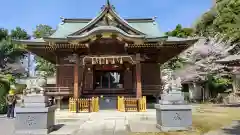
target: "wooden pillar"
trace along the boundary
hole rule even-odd
[[[76,62],[74,66],[74,98],[79,98],[79,58],[77,54]]]
[[[142,96],[142,86],[141,79],[142,81],[141,76],[141,67],[140,58],[140,54],[136,54],[136,81],[137,85],[136,90],[136,96],[137,98],[141,98]]]
[[[61,96],[57,96],[56,98],[55,96],[55,100],[57,105],[57,110],[61,110],[61,102],[63,97]]]
[[[84,81],[85,77],[85,74],[84,76],[85,72],[84,73],[85,69],[85,65],[84,67],[83,63],[81,59],[80,70],[78,76],[79,74],[79,85],[80,83],[79,90],[79,97],[80,97],[83,91],[83,90],[85,83],[84,84],[85,80]]]
[[[57,101],[57,106],[58,110],[61,110],[61,99],[57,99],[56,103]]]
[[[57,55],[56,54],[56,66],[55,64],[56,72],[56,82],[55,87],[59,87],[59,66],[58,68],[57,64],[59,64],[59,59]]]

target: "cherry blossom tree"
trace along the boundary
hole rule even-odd
[[[175,71],[175,75],[181,77],[181,78],[183,82],[204,80],[206,79],[206,75],[211,74],[222,73],[226,68],[225,66],[220,64],[216,63],[216,59],[217,60],[224,58],[228,56],[232,53],[232,50],[236,48],[238,44],[233,44],[232,45],[231,40],[225,41],[217,35],[215,37],[211,38],[202,38],[196,43],[191,47],[181,54],[180,57],[186,59],[186,63],[184,64],[183,68],[180,69]]]

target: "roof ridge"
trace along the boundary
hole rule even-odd
[[[111,5],[109,5],[109,1],[107,1],[107,5],[105,5],[105,6],[98,16],[97,16],[90,21],[89,21],[87,25],[81,29],[69,35],[73,35],[78,33],[78,34],[84,31],[96,23],[102,18],[105,16],[110,14],[111,15],[116,19],[121,22],[123,26],[125,26],[136,33],[141,34],[145,35],[144,34],[146,33],[143,33],[140,31],[136,29],[129,24],[128,23],[128,22],[119,16],[115,11]]]
[[[95,18],[90,19],[92,18],[64,18],[62,21],[62,22],[67,23],[67,22],[69,23],[73,22],[72,23],[84,22],[88,22],[94,19]],[[141,22],[139,21],[146,22],[152,22],[156,21],[152,18],[122,18],[128,22]]]

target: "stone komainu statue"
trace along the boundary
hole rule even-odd
[[[181,79],[180,77],[177,77],[173,75],[173,71],[170,69],[163,69],[161,74],[162,74],[163,89],[163,93],[169,93],[169,91],[176,90],[181,91],[182,88]]]
[[[163,89],[163,93],[165,93],[165,94],[169,92],[171,90],[172,84],[172,71],[168,69],[164,69],[163,71],[162,69],[162,74],[161,72],[162,76]]]
[[[31,78],[27,80],[26,85],[27,85],[26,89],[25,89],[23,94],[25,95],[28,94],[43,94],[44,92],[44,87],[46,86],[47,82],[47,81],[46,77],[39,75],[41,76],[39,76],[35,78]]]

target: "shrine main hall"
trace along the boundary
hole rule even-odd
[[[59,96],[79,98],[80,97],[107,96],[111,97],[122,96],[138,97],[147,96],[153,96],[161,92],[161,78],[160,65],[171,59],[179,54],[197,41],[197,39],[186,39],[166,36],[160,32],[156,18],[122,18],[116,11],[114,5],[113,7],[108,0],[105,5],[100,9],[100,13],[93,19],[83,18],[61,18],[62,22],[58,26],[56,31],[50,36],[37,39],[25,40],[18,40],[17,42],[26,45],[26,49],[32,53],[56,65],[56,83],[51,87],[46,87],[46,91],[54,95]]]

